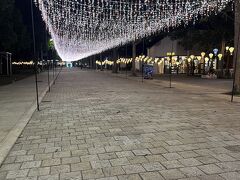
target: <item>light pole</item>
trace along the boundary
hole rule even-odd
[[[223,61],[222,60],[223,54],[218,54],[218,59],[220,63],[221,61],[221,77],[223,77]]]
[[[230,56],[232,56],[234,51],[234,47],[230,47],[228,46],[226,47],[227,57],[226,72],[227,76],[230,76]]]
[[[195,63],[194,62],[195,56],[193,55],[190,56],[191,62],[191,73],[193,77],[194,75],[195,67]]]
[[[213,58],[214,54],[212,53],[209,54],[210,61],[210,65],[208,60],[209,72],[212,73],[213,67]]]
[[[201,74],[201,61],[202,57],[201,56],[197,56],[196,59],[198,60],[197,64],[198,68],[198,74]]]
[[[167,55],[169,59],[169,74],[170,72],[169,81],[169,87],[172,88],[172,59],[175,54],[174,52],[168,52]]]
[[[39,99],[38,84],[38,75],[37,77],[38,62],[36,56],[36,42],[35,35],[34,20],[33,8],[33,4],[32,0],[30,0],[31,6],[31,12],[32,28],[33,44],[33,52],[35,64],[34,66],[35,68],[34,67],[35,71],[35,80],[36,92],[37,110],[40,111],[39,104]]]
[[[203,69],[202,73],[205,74],[205,57],[206,53],[204,52],[201,53],[202,61],[202,71]]]
[[[218,71],[218,63],[219,65],[218,58],[218,51],[219,51],[216,47],[214,50],[213,48],[214,57],[215,57],[213,61],[215,60],[215,64],[216,74],[219,74],[217,73]],[[213,68],[214,70],[214,65]]]
[[[50,79],[49,75],[51,74],[49,74],[50,68],[50,62],[51,61],[47,60],[48,68],[48,92],[50,92]]]

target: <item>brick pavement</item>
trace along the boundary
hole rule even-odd
[[[223,99],[195,92],[179,90],[175,88],[171,89],[150,84],[144,84],[134,81],[108,75],[108,74],[91,71],[82,71],[74,69],[65,69],[61,74],[51,93],[47,95],[41,105],[42,109],[40,112],[35,112],[32,118],[8,155],[0,169],[0,179],[23,180],[76,180],[87,179],[110,180],[160,180],[164,179],[219,180],[225,179],[234,180],[240,179],[240,114],[239,110],[240,104],[236,103],[232,104]]]
[[[7,155],[9,151],[14,144],[23,129],[24,128],[34,112],[36,108],[36,99],[35,80],[35,76],[33,75],[29,77],[19,81],[17,81],[11,84],[0,87],[0,165]],[[39,100],[41,100],[44,96],[48,90],[48,80],[47,72],[43,72],[38,75]],[[50,70],[50,86],[53,80],[53,74]],[[57,71],[59,72],[59,68]]]

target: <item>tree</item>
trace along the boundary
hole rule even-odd
[[[235,74],[235,91],[238,93],[240,93],[240,3],[239,1],[235,1],[235,35],[234,39],[235,49],[235,56],[234,58],[236,67],[234,68],[236,69]]]
[[[191,23],[186,27],[183,25],[176,29],[172,32],[170,32],[170,35],[172,39],[179,39],[181,44],[185,49],[186,50],[198,49],[205,52],[210,50],[211,52],[213,48],[215,48],[222,49],[222,53],[224,52],[225,48],[225,42],[231,43],[230,42],[232,41],[234,34],[233,14],[231,8],[230,11],[228,6],[224,11],[217,15],[217,16],[214,14],[208,17],[204,17],[199,20],[200,21],[195,24]]]
[[[14,21],[13,17],[14,7],[14,0],[1,0],[0,3],[0,51],[7,51],[11,52],[11,47],[15,44],[17,40],[17,36],[15,32],[14,31],[14,25],[13,21]]]

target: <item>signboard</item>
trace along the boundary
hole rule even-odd
[[[153,71],[154,73],[153,68],[154,70],[153,66],[154,65],[146,65],[146,63],[143,67],[144,77],[144,79],[152,79],[153,75]]]

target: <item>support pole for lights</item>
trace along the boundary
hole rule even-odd
[[[55,84],[55,68],[54,59],[53,62],[53,84]]]
[[[170,63],[169,66],[170,64],[169,69],[170,73],[169,84],[169,88],[172,88],[172,55],[171,53],[170,59]]]
[[[142,84],[144,81],[144,62],[142,57]],[[144,55],[144,47],[145,49],[144,45],[145,47],[145,42],[143,38],[143,51],[142,55]]]
[[[126,73],[126,80],[127,78],[127,62],[126,60],[126,65],[125,69]],[[126,51],[125,52],[126,54],[125,55],[127,60],[127,49],[128,51],[127,47],[127,43],[126,46]]]
[[[40,111],[39,104],[39,99],[38,84],[38,75],[37,77],[38,62],[36,56],[36,44],[35,35],[34,20],[33,8],[33,4],[32,0],[30,0],[31,6],[31,15],[32,25],[32,29],[33,45],[33,50],[34,60],[35,64],[34,62],[35,79],[36,92],[36,96],[37,110]]]
[[[50,71],[49,73],[50,69],[50,61],[46,62],[48,63],[48,92],[50,92]]]

